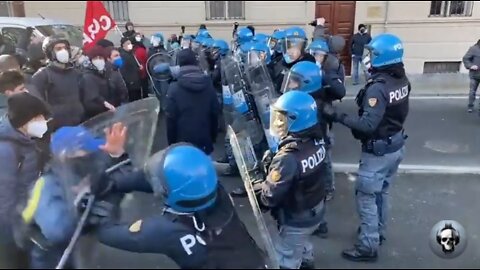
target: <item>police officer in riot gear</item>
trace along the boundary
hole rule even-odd
[[[270,49],[271,61],[268,68],[272,70],[272,81],[277,92],[280,93],[280,89],[282,85],[283,79],[283,73],[285,68],[283,62],[283,53],[282,47],[284,44],[283,40],[285,36],[284,30],[276,30],[270,37],[267,43]]]
[[[213,69],[211,74],[212,80],[214,87],[217,92],[217,96],[219,101],[219,104],[223,105],[223,99],[222,90],[223,92],[222,86],[227,84],[222,82],[222,77],[221,60],[228,55],[229,51],[229,47],[227,41],[220,39],[215,40],[211,46],[211,51],[210,56],[213,63]],[[219,125],[222,126],[222,121],[219,121]]]
[[[377,253],[380,243],[384,241],[387,205],[387,192],[393,180],[399,165],[403,159],[405,150],[405,137],[403,125],[409,111],[409,102],[410,84],[406,76],[403,64],[403,44],[399,38],[391,34],[381,34],[373,39],[366,47],[369,51],[366,62],[370,61],[372,76],[357,96],[357,103],[359,107],[359,116],[353,116],[337,112],[332,107],[324,106],[324,114],[328,115],[333,121],[338,122],[352,129],[353,136],[362,142],[362,152],[356,184],[356,201],[361,223],[358,234],[358,240],[352,249],[345,250],[342,254],[344,258],[354,261],[373,261],[377,259]]]
[[[234,46],[232,49],[234,55],[238,55],[242,52],[240,52],[240,47],[245,44],[252,41],[254,36],[252,32],[249,28],[245,27],[241,27],[243,28],[238,29],[234,36]]]
[[[325,148],[317,127],[319,121],[315,100],[309,95],[300,91],[290,91],[279,98],[271,108],[270,132],[279,141],[278,150],[271,160],[271,164],[266,166],[268,170],[267,178],[261,185],[261,189],[258,193],[259,201],[262,207],[271,209],[272,216],[276,219],[279,230],[279,237],[275,247],[281,268],[297,269],[301,267],[305,269],[314,269],[313,246],[309,239],[321,220],[321,212],[323,211],[325,195],[324,182],[321,177],[322,164],[325,156]]]
[[[338,68],[332,68],[331,62],[332,63],[338,60],[335,56],[329,53],[330,49],[326,41],[322,39],[319,39],[312,42],[307,49],[311,55],[315,57],[317,66],[321,69],[322,77],[322,92],[315,92],[314,96],[317,102],[323,103],[325,102],[331,104],[336,100],[340,100],[345,96],[346,92],[345,86],[343,82],[344,78],[338,71]],[[330,121],[324,121],[322,129],[325,141],[327,153],[325,162],[326,166],[325,175],[327,194],[326,201],[332,200],[335,189],[334,173],[332,169],[331,154],[331,149],[333,145],[333,136],[332,127],[333,123]],[[323,238],[327,237],[328,230],[326,222],[323,222],[319,228],[315,233]],[[339,63],[341,71],[343,69],[343,64]],[[317,103],[321,109],[322,105]]]
[[[272,80],[276,88],[280,94],[281,89],[280,88],[284,79],[284,76],[292,66],[299,62],[303,61],[307,61],[315,63],[315,58],[311,55],[305,51],[307,44],[307,37],[305,32],[302,28],[298,27],[291,27],[282,32],[278,34],[279,38],[284,38],[278,40],[281,42],[279,46],[280,47],[272,46],[272,40],[270,40],[270,47],[272,47],[282,51],[282,58],[281,64],[275,64],[273,68],[273,73]],[[273,56],[275,63],[276,56]]]
[[[111,192],[129,192],[135,190],[153,193],[163,198],[165,206],[161,212],[155,215],[129,223],[123,223],[112,217],[103,217],[97,220],[96,234],[100,242],[111,247],[139,253],[154,253],[165,254],[175,261],[180,268],[185,269],[197,268],[202,269],[223,269],[227,268],[248,269],[260,269],[265,267],[264,255],[248,232],[236,213],[233,202],[218,181],[214,166],[210,158],[200,150],[192,145],[183,143],[173,145],[151,157],[144,170],[137,171],[126,177],[111,184]]]

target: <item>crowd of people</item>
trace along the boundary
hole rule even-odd
[[[257,33],[253,26],[241,27],[235,25],[232,43],[214,38],[203,24],[195,35],[171,36],[166,42],[162,33],[152,35],[149,47],[145,46],[144,37],[128,22],[118,49],[110,40],[102,39],[86,51],[74,47],[62,36],[53,35],[40,42],[32,41],[27,51],[37,54],[21,62],[16,52],[0,56],[0,107],[4,114],[0,124],[0,190],[1,267],[55,268],[72,237],[80,214],[89,211],[88,227],[104,245],[133,252],[166,254],[182,268],[262,268],[269,267],[315,269],[311,236],[325,237],[328,233],[325,217],[327,202],[334,197],[335,183],[332,169],[333,123],[346,125],[362,144],[362,155],[356,189],[356,199],[361,222],[355,247],[342,251],[343,258],[354,261],[375,261],[380,244],[385,238],[387,192],[404,154],[403,124],[407,115],[410,86],[403,67],[403,47],[399,38],[389,33],[370,38],[361,24],[351,46],[357,65],[363,62],[368,69],[369,80],[357,96],[358,116],[337,112],[333,104],[345,96],[345,70],[339,56],[346,44],[342,37],[326,34],[325,19],[317,19],[310,43],[303,28],[297,27],[276,30],[270,34]],[[125,146],[128,129],[120,122],[107,129],[104,138],[96,138],[80,125],[84,121],[128,103],[148,97],[151,92],[158,98],[165,115],[168,147],[150,157],[144,169],[127,165],[121,170],[105,170],[128,159]],[[274,248],[265,254],[246,229],[226,191],[218,180],[218,174],[239,175],[239,149],[234,149],[229,136],[225,136],[225,157],[214,163],[211,158],[218,135],[229,126],[235,134],[250,138],[254,154],[262,164],[260,174],[264,179],[251,190],[249,184],[233,190],[231,196],[254,196],[263,211],[270,211],[277,223],[278,237],[268,235],[262,239],[276,238]],[[162,196],[165,204],[162,213],[130,223],[120,223],[118,211],[123,194],[139,190]],[[64,163],[71,165],[72,177],[90,182],[90,190],[76,201],[74,214],[65,197]],[[267,88],[267,100],[260,101],[258,83]],[[259,140],[253,140],[257,128],[262,131]],[[224,165],[225,171],[217,172],[214,165]],[[405,93],[389,99],[396,90]],[[95,198],[91,212],[88,198]],[[75,262],[69,259],[70,267],[75,267]],[[255,81],[254,76],[263,78],[261,82]]]

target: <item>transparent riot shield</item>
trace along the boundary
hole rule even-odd
[[[204,73],[208,75],[212,72],[210,72],[210,67],[208,59],[208,55],[206,49],[203,49],[203,48],[198,51],[198,60],[200,68],[202,69]]]
[[[250,87],[250,93],[254,98],[256,107],[269,147],[272,152],[276,152],[277,148],[277,142],[272,137],[269,130],[270,126],[270,107],[279,97],[276,92],[271,78],[266,65],[262,62],[257,62],[259,63],[247,65],[245,72],[246,73],[246,77]]]
[[[173,62],[172,58],[170,54],[166,52],[162,52],[151,55],[147,61],[147,73],[152,83],[153,89],[156,96],[160,101],[162,105],[164,105],[168,88],[169,86],[169,82],[172,78],[172,74],[170,68],[172,66]]]
[[[254,185],[263,181],[263,176],[261,167],[261,163],[256,157],[252,143],[248,135],[244,131],[236,132],[230,125],[227,129],[227,133],[238,168],[247,193],[250,205],[254,214],[257,228],[260,234],[262,247],[268,256],[268,268],[275,269],[279,269],[279,262],[276,255],[273,238],[274,239],[276,233],[274,228],[268,225],[264,218],[255,194]]]
[[[62,181],[65,185],[65,196],[73,205],[81,197],[82,193],[86,193],[90,192],[91,185],[102,175],[116,169],[118,164],[113,164],[113,159],[107,154],[98,148],[105,143],[105,129],[110,128],[116,123],[121,123],[127,127],[127,138],[125,150],[128,154],[130,163],[137,168],[142,168],[150,156],[156,127],[159,107],[157,98],[147,98],[124,105],[116,108],[115,112],[108,111],[97,116],[85,122],[72,134],[65,136],[55,157],[55,163],[57,167],[61,172]]]
[[[237,62],[234,57],[227,57],[222,60],[222,69],[225,76],[225,83],[229,86],[224,88],[224,99],[226,96],[231,98],[231,105],[225,106],[225,110],[229,110],[228,111],[225,117],[232,119],[232,124],[231,124],[235,131],[244,130],[248,131],[249,136],[252,142],[255,146],[260,144],[265,136],[261,126],[260,121],[257,116],[256,109],[253,98],[248,93],[247,84],[241,71],[240,63]]]
[[[156,127],[159,107],[157,98],[147,98],[118,107],[114,112],[109,111],[99,115],[68,131],[60,130],[54,135],[59,140],[60,149],[56,149],[55,157],[53,162],[61,184],[65,199],[71,211],[68,218],[78,218],[78,223],[69,244],[56,268],[59,269],[63,268],[72,252],[79,237],[95,200],[99,193],[103,182],[107,176],[129,163],[138,168],[143,168],[150,155]],[[105,128],[110,128],[116,123],[121,123],[128,128],[125,149],[130,158],[121,161],[114,159],[99,148],[106,143]],[[77,209],[80,205],[85,209],[80,217]]]
[[[144,164],[151,154],[152,146],[156,129],[159,109],[159,104],[157,99],[153,98],[146,98],[116,108],[116,111],[112,112],[111,111],[103,113],[83,123],[82,126],[86,127],[94,136],[103,136],[105,128],[110,127],[115,123],[120,122],[128,128],[128,133],[126,147],[126,152],[128,153],[133,165],[138,168],[143,168]]]

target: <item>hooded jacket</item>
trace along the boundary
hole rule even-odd
[[[17,211],[17,207],[25,205],[30,187],[39,178],[38,153],[35,141],[17,130],[13,127],[8,119],[3,119],[0,123],[0,186],[0,238],[7,237],[12,237],[13,229],[12,225],[15,226],[21,212]]]
[[[201,69],[197,66],[182,66],[177,81],[171,84],[167,94],[166,117],[167,115],[167,136],[169,145],[179,142],[188,142],[203,150],[207,154],[213,153],[213,144],[216,140],[218,123],[218,113],[220,108],[214,87],[211,78],[203,73]]]

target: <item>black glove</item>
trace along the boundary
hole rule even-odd
[[[255,193],[255,196],[259,205],[260,209],[263,213],[267,212],[271,209],[264,205],[263,204],[261,199],[262,191],[262,185],[261,183],[257,183],[253,185],[253,189]]]
[[[264,154],[261,161],[263,166],[264,172],[266,174],[268,174],[268,171],[273,159],[274,155],[270,150],[266,150]]]
[[[322,107],[321,108],[322,115],[326,118],[325,119],[333,122],[337,122],[337,113],[335,109],[332,105],[328,103],[324,103]]]

